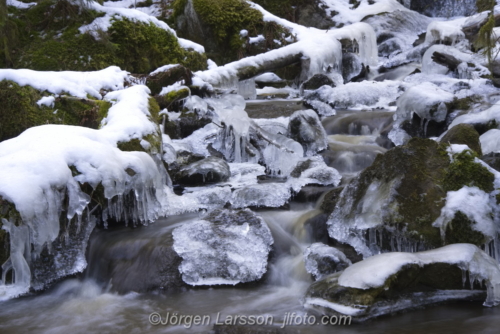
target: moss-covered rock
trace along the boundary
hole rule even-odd
[[[434,247],[439,247],[442,243],[439,230],[431,225],[440,215],[446,193],[441,184],[446,175],[446,171],[450,164],[450,160],[445,149],[433,140],[413,138],[406,145],[397,147],[388,151],[383,155],[378,155],[372,165],[364,170],[349,186],[349,191],[344,191],[337,202],[335,211],[339,210],[348,201],[353,201],[352,206],[353,210],[345,218],[353,217],[361,212],[364,202],[370,195],[369,186],[378,184],[377,190],[386,195],[384,203],[380,209],[384,226],[392,230],[399,230],[411,240],[418,242],[422,241]]]
[[[171,33],[151,23],[134,22],[127,19],[115,20],[108,31],[110,42],[117,47],[116,53],[120,56],[117,64],[127,70],[137,73],[147,73],[165,64],[181,64],[190,68],[194,71],[206,68],[206,56],[193,51],[187,51],[181,48],[176,37]]]
[[[453,219],[457,226],[446,231],[446,237],[443,241],[438,228],[432,225],[441,215],[441,210],[446,202],[447,192],[456,191],[465,186],[475,186],[489,194],[493,189],[494,176],[484,167],[475,161],[475,154],[471,151],[467,150],[459,154],[454,154],[451,160],[446,150],[447,146],[428,139],[413,138],[407,144],[390,150],[383,155],[378,155],[373,164],[352,181],[338,197],[333,194],[336,203],[332,214],[335,224],[357,220],[370,219],[370,223],[378,222],[377,232],[380,236],[376,245],[384,250],[394,250],[389,238],[395,236],[406,239],[409,243],[416,243],[425,248],[436,248],[448,243],[461,242],[480,244],[487,239],[483,234],[474,232],[472,221],[464,220],[460,214]],[[334,226],[330,226],[331,235],[334,235]]]
[[[74,70],[78,71],[99,70],[115,64],[126,70],[137,73],[148,73],[160,66],[171,63],[179,63],[187,66],[194,70],[206,69],[206,55],[193,51],[189,51],[181,48],[176,37],[171,33],[152,24],[116,18],[107,32],[99,30],[94,33],[80,33],[79,28],[84,25],[91,23],[97,18],[106,14],[90,10],[66,0],[44,0],[25,10],[17,10],[12,16],[11,20],[19,33],[15,47],[10,48],[9,63],[5,63],[4,58],[0,58],[0,66],[3,61],[5,66],[38,70]]]
[[[449,130],[443,137],[440,141],[443,143],[458,144],[464,144],[481,156],[482,154],[481,145],[479,139],[479,135],[472,125],[468,124],[458,124]]]
[[[189,88],[185,87],[181,87],[180,89],[176,90],[172,90],[164,95],[158,95],[154,97],[161,109],[165,108],[170,111],[176,112],[180,109],[182,105],[181,100],[185,99],[190,96],[190,92]]]
[[[486,168],[479,163],[475,162],[476,155],[472,151],[466,150],[453,156],[453,162],[449,165],[442,183],[445,191],[456,191],[462,188],[463,186],[476,187],[488,193],[494,190],[493,181],[494,183],[494,175]]]
[[[207,51],[208,56],[219,64],[224,64],[247,56],[256,54],[288,44],[286,37],[292,36],[287,29],[273,22],[264,22],[261,13],[242,0],[176,0],[174,4],[174,16],[179,35],[203,45]],[[247,38],[260,34],[266,37],[262,44],[253,44],[247,43]],[[248,36],[240,35],[241,30],[248,30]]]
[[[124,142],[119,142],[117,145],[120,150],[125,151],[141,151],[149,153],[151,155],[156,155],[162,153],[162,135],[158,126],[154,133],[147,134],[140,138],[134,138],[128,141]],[[150,114],[149,118],[151,122],[157,124],[161,121],[159,115],[160,109],[156,101],[153,97],[149,97],[149,108],[148,110]]]
[[[35,126],[46,124],[54,124],[77,125],[97,129],[103,114],[105,114],[111,105],[109,102],[105,101],[89,99],[84,99],[68,96],[59,96],[54,99],[54,107],[50,107],[43,105],[40,106],[36,103],[44,96],[48,96],[48,93],[39,91],[30,86],[20,86],[14,82],[5,80],[0,82],[0,101],[2,101],[2,108],[0,112],[0,141],[15,137],[28,128]]]
[[[482,12],[485,11],[490,10],[495,6],[496,2],[496,0],[476,0],[476,7],[478,12]]]
[[[438,262],[422,266],[411,264],[404,266],[396,273],[387,278],[384,285],[376,288],[362,289],[341,286],[337,281],[341,273],[332,274],[312,284],[306,293],[306,303],[309,298],[317,298],[337,304],[353,307],[358,311],[355,317],[360,320],[392,312],[437,302],[435,296],[442,290],[461,290],[470,288],[469,279],[464,285],[462,270],[456,265]],[[483,299],[485,294],[477,291],[461,297],[469,300],[474,298]],[[333,310],[327,308],[320,308],[325,314],[339,314]],[[476,283],[473,288],[480,290],[485,288]],[[449,294],[448,299],[461,299]],[[446,296],[444,295],[440,300],[446,300]],[[403,302],[412,300],[411,304]]]

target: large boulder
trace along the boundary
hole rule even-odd
[[[498,263],[477,247],[469,244],[455,244],[431,251],[416,253],[390,253],[380,254],[352,265],[342,272],[330,275],[312,284],[306,293],[305,306],[326,314],[351,316],[356,320],[363,320],[385,314],[422,306],[423,305],[451,300],[459,300],[484,299],[485,295],[483,281],[489,289],[484,306],[498,305],[500,301],[498,297],[500,270]]]
[[[260,280],[267,270],[269,252],[273,243],[273,239],[270,231],[264,220],[247,209],[235,211],[227,210],[216,210],[208,214],[202,219],[184,224],[173,231],[174,245],[174,250],[182,259],[179,269],[184,282],[190,285],[232,285]]]
[[[128,293],[132,291],[140,293],[166,291],[175,290],[185,286],[178,269],[182,258],[173,250],[173,240],[170,230],[155,230],[155,238],[151,238],[152,231],[142,228],[131,230],[127,228],[114,231],[99,229],[94,232],[90,240],[88,248],[89,267],[87,271],[88,276],[100,283],[109,284],[109,290],[121,293]]]
[[[478,200],[493,191],[494,176],[484,167],[474,160],[474,155],[468,150],[454,155],[451,161],[445,145],[428,139],[413,138],[406,145],[397,147],[376,158],[373,164],[347,185],[333,203],[335,206],[328,222],[330,236],[338,241],[349,244],[366,257],[383,250],[393,251],[425,249],[439,247],[446,243],[454,242],[453,234],[462,242],[482,244],[491,238],[483,232],[480,239],[476,233],[482,229],[470,220],[467,224],[457,223],[464,228],[452,229],[453,223],[445,226],[447,236],[443,239],[437,226],[432,226],[442,214],[442,210],[445,205],[448,192],[458,191],[466,186],[475,187],[482,192]]]

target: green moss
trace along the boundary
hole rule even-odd
[[[161,108],[166,108],[171,111],[175,111],[175,108],[171,108],[171,107],[174,103],[186,98],[190,95],[190,90],[187,88],[181,88],[183,89],[175,90],[171,91],[165,95],[157,96],[155,98]]]
[[[126,20],[115,20],[107,33],[99,30],[95,32],[99,35],[98,39],[89,33],[80,33],[78,28],[105,14],[89,10],[85,10],[64,0],[43,0],[36,5],[25,11],[20,12],[10,21],[15,22],[16,30],[21,32],[16,47],[10,48],[11,64],[5,64],[15,68],[28,68],[38,70],[73,70],[80,71],[99,70],[112,65],[116,65],[134,73],[146,73],[160,66],[170,63],[178,63],[183,64],[195,70],[206,69],[206,55],[183,49],[179,46],[177,38],[170,33],[152,24],[148,24]]]
[[[443,186],[446,191],[456,191],[460,189],[464,186],[474,186],[488,193],[494,190],[493,184],[495,176],[479,163],[474,162],[474,158],[478,156],[470,150],[466,150],[453,156],[454,161],[452,162],[447,170],[446,175],[443,181]]]
[[[171,33],[151,23],[133,22],[127,19],[115,20],[109,29],[110,38],[110,42],[117,46],[117,52],[120,56],[120,60],[119,64],[125,69],[135,73],[148,73],[157,68],[166,64],[174,64],[178,63],[195,70],[204,69],[206,66],[206,60],[205,56],[193,51],[187,51],[181,48],[176,37]]]
[[[449,130],[446,134],[441,140],[442,143],[457,144],[464,144],[466,145],[480,156],[482,156],[482,151],[480,142],[479,138],[479,134],[472,125],[468,124],[458,124]]]
[[[476,0],[476,7],[478,12],[482,12],[488,10],[490,10],[495,6],[496,0]]]
[[[117,146],[120,150],[125,151],[141,151],[146,152],[150,154],[156,154],[161,152],[162,142],[161,134],[158,127],[156,133],[146,134],[143,138],[139,139],[135,138],[130,140],[126,142],[119,142]],[[152,122],[157,123],[161,120],[159,115],[160,109],[154,98],[150,97],[149,100],[149,111],[151,116],[149,117]],[[149,148],[144,148],[141,144],[142,139],[143,140],[149,143]]]
[[[14,82],[5,80],[0,82],[0,100],[3,104],[0,114],[0,140],[6,140],[14,137],[30,127],[47,124],[59,124],[83,126],[93,128],[97,128],[100,121],[98,115],[107,111],[111,104],[106,101],[87,99],[83,99],[67,96],[61,96],[55,99],[55,106],[52,108],[45,106],[38,106],[37,102],[44,96],[50,95],[46,93],[38,91],[30,86],[20,86]]]
[[[472,227],[476,222],[469,220],[467,216],[461,212],[458,211],[452,221],[448,225],[446,229],[445,236],[445,244],[464,243],[469,243],[474,244],[478,246],[482,246],[488,239],[480,232],[472,229]]]
[[[264,22],[262,14],[258,10],[251,8],[249,4],[241,0],[193,0],[193,5],[202,27],[198,27],[197,22],[189,22],[194,18],[184,15],[184,8],[187,4],[187,0],[177,0],[174,4],[174,15],[180,35],[205,46],[208,56],[219,64],[224,64],[245,57],[261,53],[290,43],[285,40],[285,36],[291,36],[290,32],[285,28],[273,22]],[[247,30],[250,36],[255,36],[262,34],[265,38],[264,43],[249,44],[246,37],[241,37],[239,32],[243,29]],[[194,33],[190,25],[194,25],[202,31]],[[278,39],[281,44],[273,42]]]

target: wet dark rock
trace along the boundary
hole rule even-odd
[[[305,154],[308,156],[312,155],[327,148],[327,138],[326,133],[316,112],[312,110],[300,110],[291,115],[288,127],[288,137],[298,142],[303,146]]]
[[[357,54],[353,53],[346,53],[342,55],[342,75],[344,79],[344,83],[350,82],[352,78],[356,77],[362,72],[363,66],[360,58]]]
[[[329,187],[317,186],[304,186],[293,198],[294,201],[301,202],[315,202],[326,192],[330,189]]]
[[[181,167],[175,176],[175,181],[180,184],[186,186],[197,186],[207,184],[227,181],[231,175],[230,172],[229,165],[222,159],[214,157],[209,157]]]
[[[302,88],[306,90],[315,90],[325,85],[333,87],[335,87],[334,82],[327,76],[323,74],[315,74],[315,75],[303,83]]]
[[[106,237],[108,230],[95,230],[89,246],[91,258],[88,275],[97,281],[108,284],[110,289],[119,293],[139,292],[166,291],[176,290],[186,286],[182,280],[178,268],[182,260],[173,249],[173,240],[171,234],[167,234],[157,239],[146,236],[132,238],[128,237],[130,229],[122,227],[121,231],[115,231],[112,238]]]
[[[167,120],[165,127],[165,133],[169,135],[173,139],[180,139],[185,138],[192,134],[195,131],[203,127],[212,122],[212,118],[205,116],[201,116],[194,112],[189,112],[183,111],[180,116],[176,120],[172,121]]]
[[[338,187],[331,190],[326,193],[320,207],[324,212],[328,214],[328,215],[332,213],[340,197],[340,193],[342,192],[343,188],[344,187]]]
[[[440,141],[441,143],[460,144],[464,144],[474,151],[480,156],[482,155],[481,145],[479,139],[479,134],[472,125],[468,124],[458,124],[449,130],[443,137]]]
[[[334,273],[343,270],[352,264],[350,260],[346,257],[344,253],[337,249],[321,243],[313,243],[304,251],[304,258],[306,270],[317,280]]]

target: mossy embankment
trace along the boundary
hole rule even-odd
[[[206,56],[197,52],[181,48],[176,37],[171,33],[151,23],[136,22],[125,18],[115,17],[107,31],[100,29],[94,31],[81,33],[78,28],[92,23],[96,19],[106,14],[76,5],[66,0],[43,0],[30,8],[23,10],[8,6],[9,16],[7,24],[10,30],[7,44],[0,52],[0,67],[21,68],[48,71],[70,70],[81,71],[98,70],[114,65],[133,73],[147,73],[164,64],[179,63],[193,70],[206,69]]]

